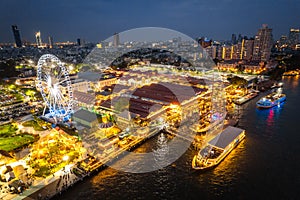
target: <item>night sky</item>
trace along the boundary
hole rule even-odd
[[[232,33],[250,36],[254,36],[263,23],[268,24],[273,30],[273,34],[276,39],[285,33],[286,36],[291,27],[300,28],[300,0],[191,0],[180,1],[176,0],[132,0],[128,1],[122,0],[68,0],[0,0],[0,42],[14,42],[11,27],[12,24],[16,24],[19,28],[23,40],[34,41],[34,32],[41,31],[43,41],[46,42],[49,35],[53,36],[55,42],[62,41],[75,41],[78,37],[87,41],[96,42],[102,41],[116,32],[121,32],[129,29],[148,26],[170,28],[188,35],[193,38],[201,36],[205,36],[218,40],[223,40],[230,39]]]

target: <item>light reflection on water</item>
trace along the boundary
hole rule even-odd
[[[285,76],[284,75],[283,80],[285,83],[290,85],[292,89],[294,89],[298,87],[299,83],[300,76],[298,75],[296,76]]]
[[[274,127],[274,126],[276,122],[280,117],[281,113],[284,109],[284,106],[285,102],[282,102],[282,103],[278,105],[268,109],[260,109],[256,108],[257,119],[261,121],[262,123],[266,123],[266,125],[270,128]]]

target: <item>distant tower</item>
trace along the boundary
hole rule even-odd
[[[22,47],[21,36],[20,37],[20,32],[17,26],[18,25],[12,25],[12,29],[14,37],[15,42],[15,46],[18,47]]]
[[[243,37],[240,33],[238,36],[237,42],[241,43],[243,39]]]
[[[272,43],[273,45],[272,29],[270,28],[265,24],[263,24],[262,28],[259,29],[257,35],[255,36],[253,54],[253,60],[255,60],[268,61],[270,57],[271,53]]]
[[[48,37],[49,43],[49,48],[53,48],[53,40],[52,36],[50,36]]]
[[[232,34],[231,42],[232,44],[236,44],[237,42],[236,34]]]
[[[39,31],[35,33],[37,47],[41,47],[42,45],[41,32]]]
[[[114,35],[113,41],[113,45],[114,47],[118,47],[120,42],[119,39],[119,35],[120,34],[116,33]]]
[[[79,37],[77,40],[77,46],[81,46],[81,39]]]

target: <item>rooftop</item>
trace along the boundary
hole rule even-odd
[[[76,111],[73,116],[75,118],[84,120],[91,123],[92,122],[96,120],[97,120],[96,114],[93,113],[89,111],[83,109],[79,109],[81,110]]]
[[[245,130],[238,128],[230,126],[225,129],[218,135],[214,138],[208,142],[211,145],[215,146],[215,147],[224,149],[236,138]]]

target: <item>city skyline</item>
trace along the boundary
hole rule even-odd
[[[266,24],[273,29],[274,39],[278,39],[282,35],[287,35],[291,28],[300,28],[300,23],[295,20],[300,18],[300,13],[296,11],[300,9],[300,3],[294,0],[284,1],[279,1],[275,4],[268,0],[262,2],[258,1],[247,1],[225,0],[221,1],[203,2],[194,1],[174,2],[168,1],[147,3],[145,2],[133,2],[130,4],[118,1],[114,2],[100,1],[94,1],[84,2],[74,1],[70,3],[55,1],[47,1],[42,3],[34,1],[25,2],[13,1],[1,1],[0,18],[4,19],[0,26],[0,42],[13,42],[14,40],[11,30],[11,25],[17,24],[23,41],[33,42],[35,40],[34,33],[40,31],[45,42],[49,36],[53,37],[54,42],[67,41],[76,41],[77,38],[82,38],[89,42],[99,42],[111,36],[116,32],[120,32],[139,27],[163,27],[173,29],[188,35],[193,38],[204,36],[217,40],[230,40],[232,33],[245,35],[250,37],[254,36],[262,24]],[[11,15],[12,12],[16,14]]]

